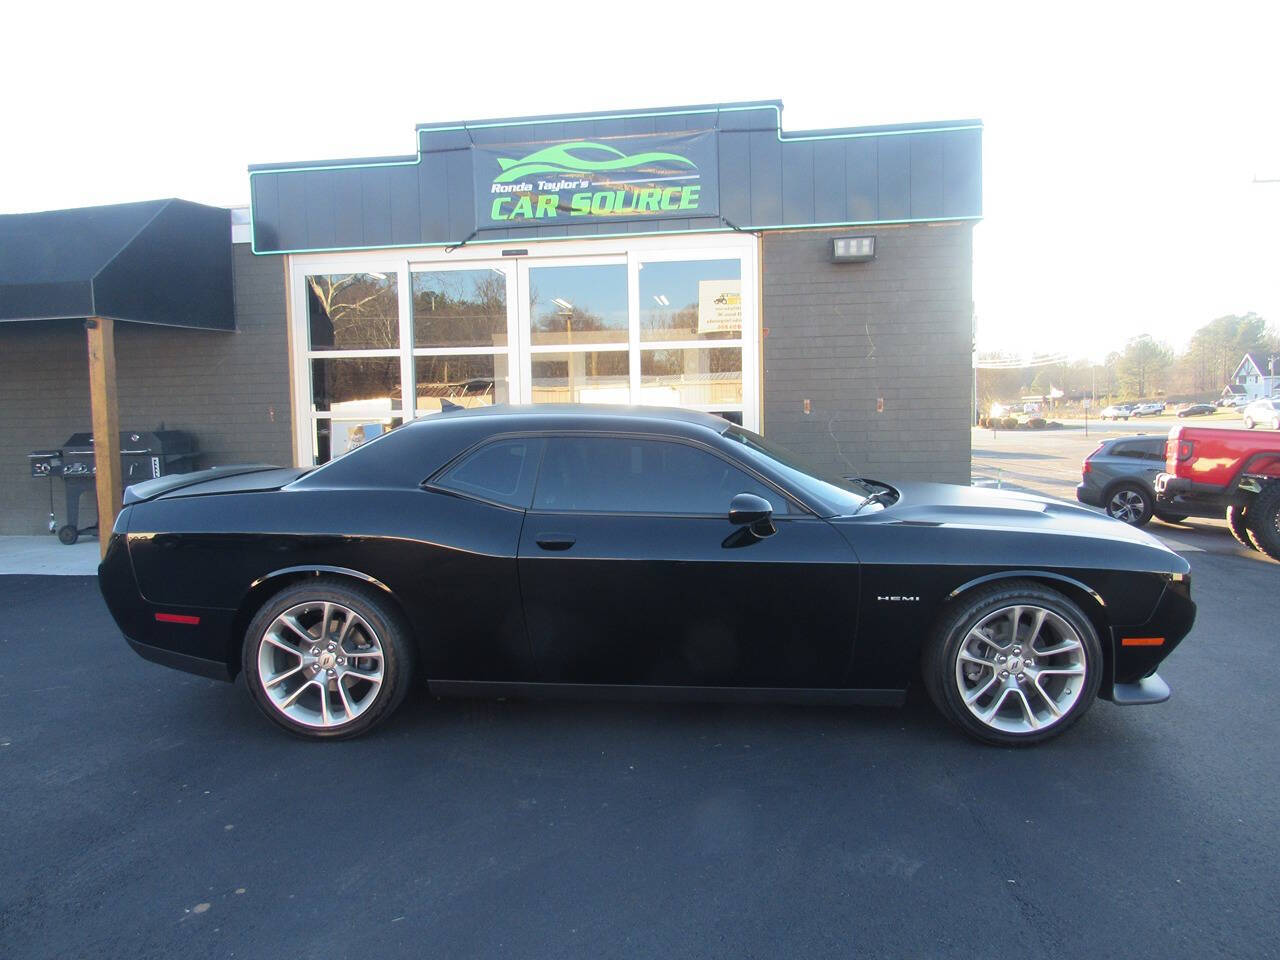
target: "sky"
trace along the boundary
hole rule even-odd
[[[1195,328],[1220,315],[1253,310],[1280,327],[1280,183],[1254,183],[1254,177],[1280,181],[1280,77],[1275,68],[1280,3],[911,3],[809,2],[582,5],[348,2],[175,4],[11,2],[6,11],[0,86],[6,97],[0,145],[0,214],[174,196],[217,205],[247,204],[249,163],[413,153],[415,123],[755,99],[782,99],[784,131],[975,117],[984,121],[984,219],[974,231],[974,305],[980,351],[1055,352],[1098,359],[1143,332],[1181,348]]]

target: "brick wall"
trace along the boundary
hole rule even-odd
[[[769,438],[800,453],[835,474],[855,473],[874,478],[970,483],[970,433],[972,308],[970,223],[766,233],[763,244],[764,311],[764,429]],[[831,263],[831,238],[837,235],[876,235],[876,259],[870,263]],[[884,398],[883,413],[877,413],[877,398]],[[812,412],[803,412],[806,397]]]
[[[281,257],[254,257],[244,243],[234,247],[236,333],[188,330],[121,323],[116,324],[117,382],[121,429],[166,427],[194,433],[202,454],[197,466],[259,461],[292,464],[284,279]],[[44,534],[49,510],[48,482],[29,478],[26,455],[31,449],[58,447],[74,432],[91,429],[85,332],[82,320],[0,323],[0,534]],[[61,481],[54,480],[55,512],[60,524],[66,516]],[[95,510],[91,494],[81,500],[81,525],[92,522]]]

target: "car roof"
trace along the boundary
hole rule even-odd
[[[489,418],[501,418],[507,420],[499,429],[544,428],[592,428],[661,429],[673,424],[684,424],[705,427],[721,434],[731,423],[725,419],[710,413],[682,408],[649,406],[626,406],[599,404],[535,404],[527,405],[496,404],[478,407],[445,411],[419,418],[404,426],[409,429],[417,429],[445,420],[450,422]]]
[[[1127,435],[1109,438],[1101,442],[1103,446],[1109,448],[1119,443],[1123,443],[1135,441],[1144,441],[1159,440],[1163,443],[1167,437],[1163,434],[1138,434],[1134,435]]]

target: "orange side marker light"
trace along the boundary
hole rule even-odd
[[[1127,637],[1122,639],[1122,646],[1158,646],[1163,645],[1165,641],[1165,637]]]

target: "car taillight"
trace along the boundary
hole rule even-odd
[[[1091,459],[1095,456],[1102,450],[1103,445],[1099,444],[1084,460],[1082,464],[1082,474],[1086,475],[1090,473],[1092,469]]]
[[[1194,440],[1180,440],[1178,444],[1176,457],[1178,461],[1183,462],[1191,459],[1193,455],[1194,445]]]

